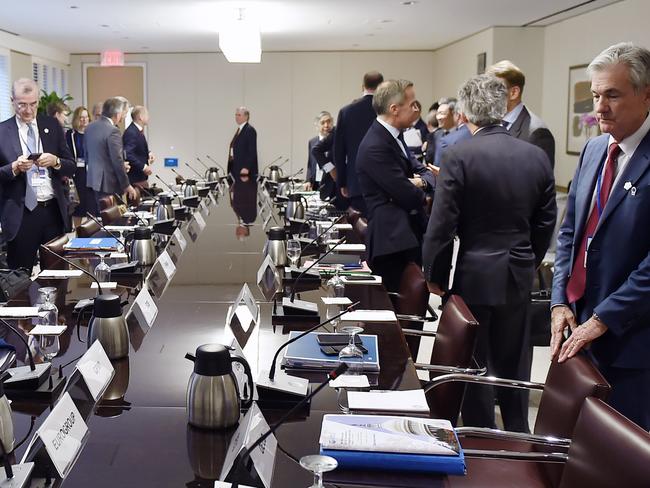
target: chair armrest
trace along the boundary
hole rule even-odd
[[[478,458],[503,459],[508,460],[519,460],[543,462],[556,463],[566,463],[568,459],[568,455],[564,453],[520,452],[499,450],[501,451],[496,451],[477,449],[463,449],[465,457]]]
[[[413,329],[406,328],[402,328],[401,330],[404,335],[407,336],[430,337],[435,337],[436,335],[436,331],[428,331]]]
[[[471,383],[475,383],[494,386],[510,387],[514,388],[529,389],[543,390],[545,385],[541,383],[517,380],[505,379],[489,376],[490,377],[458,373],[453,373],[451,374],[441,375],[428,382],[424,388],[425,392],[426,392],[440,384],[457,381]]]
[[[561,438],[550,436],[546,436],[517,432],[505,431],[496,429],[473,427],[459,427],[455,429],[458,437],[469,437],[518,441],[522,441],[535,444],[538,444],[568,449],[571,443],[570,439]]]
[[[487,371],[487,367],[481,368],[462,368],[450,366],[440,365],[434,365],[419,363],[415,363],[414,365],[417,370],[432,372],[452,373],[474,375],[485,375]]]
[[[416,322],[420,322],[422,323],[427,322],[426,318],[421,316],[408,314],[396,314],[396,318],[399,320],[409,321]]]

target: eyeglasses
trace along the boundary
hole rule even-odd
[[[39,101],[35,101],[35,102],[28,103],[24,102],[13,102],[15,103],[19,110],[24,110],[28,108],[32,109],[36,109],[38,105]]]

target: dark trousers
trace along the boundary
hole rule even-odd
[[[64,228],[58,204],[55,199],[51,199],[46,206],[39,205],[31,212],[24,207],[21,225],[15,238],[7,243],[7,259],[8,265],[11,269],[26,268],[31,272],[40,245],[64,234]]]
[[[361,212],[362,216],[367,216],[367,208],[363,196],[360,195],[356,196],[351,196],[349,199],[349,206]]]
[[[621,368],[599,365],[599,369],[610,384],[611,386],[611,392],[608,399],[608,404],[647,431],[650,430],[650,369],[641,369]]]
[[[401,276],[407,264],[413,262],[421,264],[421,248],[413,248],[407,250],[380,256],[373,258],[371,268],[373,273],[382,277],[383,284],[387,291],[392,292],[398,292],[400,287]]]
[[[497,306],[468,305],[479,324],[477,343],[474,356],[480,367],[487,366],[489,375],[510,379],[528,380],[530,376],[528,339],[529,335],[526,330],[526,315],[529,290],[518,290],[514,284],[510,284],[506,304]],[[514,388],[497,388],[481,385],[467,385],[462,408],[463,425],[470,426],[495,428],[494,400],[496,394],[506,431],[529,432],[528,419],[528,391]]]

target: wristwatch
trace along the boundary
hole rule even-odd
[[[54,165],[54,169],[57,170],[61,169],[61,162],[59,157],[57,157],[56,160],[56,164]]]

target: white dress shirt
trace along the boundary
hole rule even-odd
[[[390,134],[394,137],[397,142],[403,153],[408,159],[409,157],[406,149],[402,143],[398,138],[401,131],[386,122],[378,115],[377,121],[384,127],[388,130]]]
[[[28,147],[27,142],[28,125],[17,117],[15,118],[18,128],[19,138],[23,155],[28,156],[32,153],[43,153],[42,143],[36,119],[30,123],[34,132],[37,148],[32,148]],[[41,202],[51,200],[55,196],[50,177],[47,168],[41,168],[46,171],[41,171],[41,177],[36,176],[40,181],[40,185],[33,185],[36,193],[37,201]],[[34,165],[29,171],[25,173],[26,178],[32,178],[38,174],[39,169]]]

